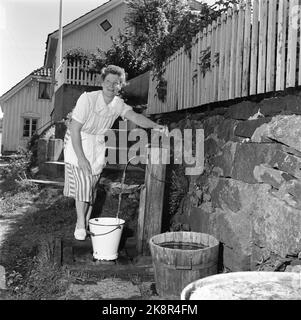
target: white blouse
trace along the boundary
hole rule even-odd
[[[72,119],[74,119],[83,125],[81,131],[82,145],[84,154],[90,163],[93,175],[100,174],[105,164],[105,145],[104,134],[114,123],[116,119],[120,116],[124,119],[124,116],[127,111],[132,110],[132,107],[124,103],[123,99],[115,96],[113,100],[107,105],[104,100],[102,90],[101,91],[85,92],[80,96],[72,113]],[[78,160],[72,145],[69,128],[65,137],[64,161],[73,165],[78,166]]]

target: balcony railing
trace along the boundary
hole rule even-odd
[[[55,92],[64,84],[78,85],[93,86],[100,86],[100,75],[95,73],[89,72],[87,70],[88,62],[84,60],[74,59],[64,59],[62,64],[56,72],[56,81]]]

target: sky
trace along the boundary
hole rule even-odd
[[[9,90],[33,71],[43,66],[47,37],[49,33],[51,33],[59,28],[59,8],[60,0],[0,0],[0,96]],[[108,1],[109,0],[63,0],[63,25],[65,25]],[[203,2],[213,3],[215,0],[207,0]]]

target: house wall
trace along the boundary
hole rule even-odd
[[[119,33],[119,29],[124,31],[125,24],[123,19],[125,15],[127,8],[124,3],[113,9],[107,13],[99,17],[80,28],[73,32],[72,32],[63,38],[63,57],[65,52],[71,49],[79,47],[94,52],[98,48],[105,50],[109,49],[112,45],[111,37],[116,37]],[[107,19],[112,24],[112,28],[106,32],[98,25]],[[56,52],[56,65],[59,66],[59,45]]]
[[[289,255],[295,254],[301,251],[301,147],[300,139],[301,131],[301,96],[297,91],[295,94],[281,95],[259,101],[246,101],[227,106],[223,104],[192,109],[158,116],[162,123],[168,124],[170,131],[174,128],[187,129],[204,129],[204,173],[194,176],[180,175],[179,165],[167,166],[170,173],[172,168],[177,174],[174,178],[180,178],[180,186],[175,189],[179,191],[185,190],[185,196],[178,210],[170,213],[170,204],[175,202],[168,184],[165,193],[166,205],[165,218],[173,217],[166,225],[171,231],[188,230],[214,235],[222,244],[223,265],[226,269],[232,271],[257,271],[264,261],[272,262],[274,254],[284,259]],[[270,270],[276,270],[277,265],[270,264]],[[171,176],[167,175],[167,180],[171,181]]]
[[[38,99],[38,94],[39,86],[37,81],[31,81],[19,91],[10,98],[1,104],[2,110],[4,114],[3,119],[3,137],[2,135],[3,152],[8,151],[16,151],[20,145],[20,147],[25,147],[29,139],[22,137],[23,133],[23,116],[38,118],[38,129],[51,120],[50,115],[53,108],[52,100]]]

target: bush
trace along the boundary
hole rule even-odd
[[[31,176],[30,171],[32,160],[32,152],[21,148],[20,147],[16,154],[12,155],[8,166],[3,167],[1,174],[4,179],[3,184],[5,191],[13,191],[16,193],[22,191],[29,191],[36,192],[38,187],[31,182],[27,180]]]

